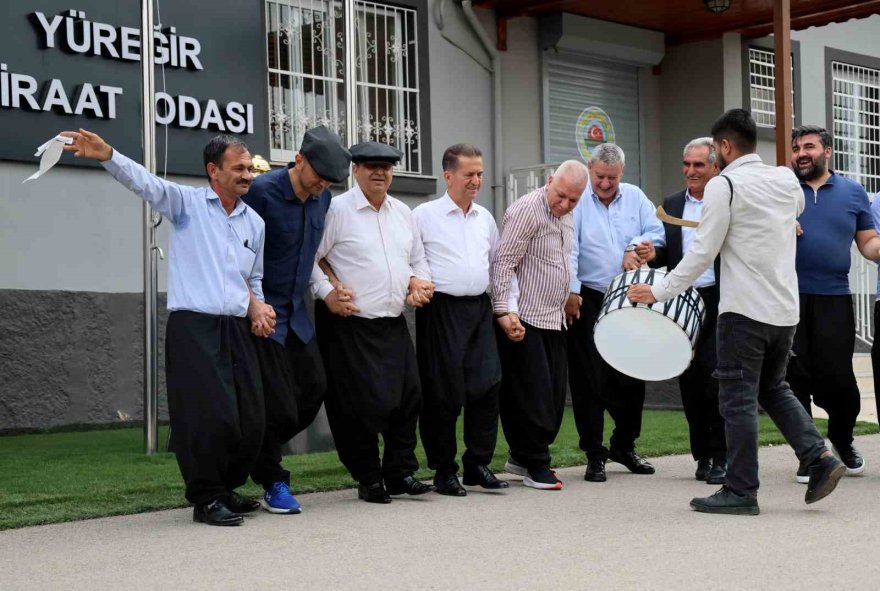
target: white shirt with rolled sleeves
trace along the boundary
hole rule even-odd
[[[115,179],[149,203],[172,223],[169,264],[167,307],[169,311],[184,310],[214,315],[246,317],[249,304],[248,285],[259,300],[264,301],[262,285],[265,226],[260,216],[239,199],[232,213],[227,215],[217,194],[209,187],[196,187],[180,185],[162,179],[152,174],[139,164],[113,149],[112,158],[101,164]]]
[[[675,269],[660,282],[652,286],[652,292],[657,301],[666,301],[685,291],[714,260],[717,254],[721,253],[721,287],[719,313],[733,312],[762,323],[777,326],[795,326],[799,320],[798,280],[795,270],[796,243],[795,222],[804,207],[804,196],[798,180],[789,168],[766,166],[757,154],[748,154],[733,161],[721,173],[729,177],[734,189],[733,200],[727,180],[722,175],[711,179],[705,188],[703,210],[693,245]]]
[[[403,312],[411,276],[430,281],[431,276],[420,237],[410,209],[400,201],[387,194],[378,210],[371,205],[357,184],[350,190],[332,199],[325,221],[325,229],[317,254],[311,280],[311,288],[314,296],[323,299],[334,289],[316,262],[325,258],[340,281],[354,292],[353,303],[361,310],[355,315],[367,319],[397,317]]]

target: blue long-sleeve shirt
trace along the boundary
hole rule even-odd
[[[215,315],[246,317],[249,304],[248,285],[258,299],[263,300],[262,279],[264,232],[264,221],[240,199],[231,214],[227,214],[217,194],[209,187],[195,187],[180,185],[164,180],[150,173],[142,166],[114,150],[112,158],[101,164],[115,179],[149,203],[172,223],[169,262],[167,307],[170,311],[185,310]]]
[[[319,196],[309,196],[304,202],[294,194],[289,175],[289,166],[258,176],[243,200],[262,217],[266,225],[266,237],[263,288],[266,300],[275,310],[277,323],[272,338],[283,345],[291,329],[303,343],[309,343],[315,333],[307,312],[304,296],[309,287],[309,282],[317,250],[323,235],[325,219],[331,201],[331,193],[327,189]]]
[[[665,246],[665,233],[662,225],[656,215],[656,208],[639,187],[621,182],[618,194],[608,207],[604,206],[588,184],[574,212],[574,238],[571,259],[572,268],[571,293],[579,293],[582,284],[593,290],[604,292],[616,275],[620,274],[625,248],[629,245],[637,245],[645,240],[650,240],[656,248]]]

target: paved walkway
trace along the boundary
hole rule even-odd
[[[757,517],[711,516],[690,511],[688,499],[715,489],[692,479],[693,462],[686,456],[657,458],[655,476],[634,476],[609,463],[609,482],[600,485],[582,481],[583,468],[560,470],[566,489],[551,493],[526,489],[517,482],[504,494],[473,492],[464,500],[432,494],[397,500],[385,507],[356,501],[354,490],[300,496],[305,512],[298,516],[254,515],[240,528],[214,528],[191,523],[191,510],[178,510],[0,532],[0,590],[239,590],[244,589],[339,590],[503,589],[510,590],[789,590],[875,590],[880,583],[880,435],[857,440],[869,463],[865,476],[845,479],[833,495],[812,507],[803,504],[804,486],[794,483],[795,460],[788,446],[762,449],[761,515]]]

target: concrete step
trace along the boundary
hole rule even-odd
[[[873,375],[869,373],[866,375],[857,373],[856,376],[857,383],[860,393],[863,397],[867,394],[870,394],[873,399],[874,387]]]
[[[857,375],[864,373],[872,376],[872,367],[870,354],[865,353],[863,354],[855,354],[853,357],[853,368]]]

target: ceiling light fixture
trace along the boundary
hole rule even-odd
[[[718,13],[722,13],[729,9],[731,5],[731,0],[704,0],[704,3],[708,11],[718,14]]]

